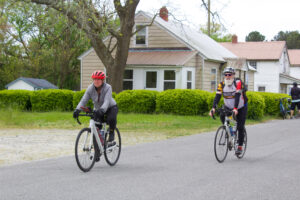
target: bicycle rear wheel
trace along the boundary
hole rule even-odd
[[[215,137],[214,146],[214,150],[215,156],[218,162],[221,163],[225,160],[228,152],[228,135],[226,131],[225,126],[220,126],[217,131]]]
[[[79,133],[76,140],[75,147],[75,156],[78,167],[84,172],[87,172],[94,166],[95,162],[95,149],[93,143],[93,138],[92,140],[93,135],[91,133],[91,129],[89,128],[83,128]],[[90,147],[90,143],[92,144]]]
[[[241,159],[241,157],[242,159],[246,151],[247,147],[247,133],[245,127],[244,129],[244,137],[243,148],[243,152],[240,154],[236,154],[237,158]],[[239,135],[238,131],[235,137],[234,144],[234,148],[236,152],[238,145],[238,133]]]
[[[121,150],[121,138],[120,133],[117,127],[115,130],[115,141],[114,139],[115,144],[112,146],[110,146],[108,141],[109,135],[108,131],[105,136],[104,151],[104,156],[106,161],[110,166],[114,166],[117,162],[120,156]]]

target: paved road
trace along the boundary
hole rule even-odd
[[[225,199],[274,200],[279,199],[300,200],[300,119],[297,120],[279,120],[257,125],[247,126],[248,138],[248,149],[245,156],[242,160],[236,159],[231,151],[224,163],[220,164],[214,159],[213,146],[214,133],[207,133],[152,143],[127,147],[123,149],[119,163],[114,168],[106,165],[103,158],[89,173],[80,172],[73,157],[68,157],[39,161],[18,165],[0,167],[0,200],[9,200],[22,199],[29,200],[52,200],[113,199],[143,200],[172,199],[202,199],[206,200]]]

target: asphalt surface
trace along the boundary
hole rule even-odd
[[[300,119],[292,120],[277,120],[262,124],[247,126],[248,138],[248,149],[243,159],[237,159],[231,151],[225,162],[221,164],[216,161],[213,150],[214,133],[212,132],[123,148],[120,159],[117,165],[113,167],[108,166],[103,157],[89,173],[82,173],[77,166],[74,157],[65,157],[32,162],[23,164],[0,167],[0,200],[26,199],[24,200],[54,200],[111,199],[145,200],[170,199],[202,199],[206,200],[213,199],[230,200],[234,199],[261,200],[300,200]]]

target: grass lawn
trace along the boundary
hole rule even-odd
[[[165,138],[169,138],[186,135],[210,131],[215,131],[221,123],[219,119],[215,120],[212,119],[208,116],[184,116],[165,114],[136,114],[118,113],[118,127],[122,134],[123,133],[138,135],[149,135],[153,136],[157,134]],[[1,129],[19,128],[26,129],[80,129],[89,125],[89,118],[85,117],[81,117],[82,125],[77,124],[76,120],[72,119],[72,112],[31,112],[9,111],[0,110],[0,125]],[[247,120],[246,124],[253,124],[262,122],[275,118],[268,116],[261,120]]]

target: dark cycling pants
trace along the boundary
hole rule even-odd
[[[118,108],[116,104],[115,106],[113,106],[109,108],[108,109],[104,115],[106,116],[106,121],[110,128],[111,129],[113,129],[113,131],[116,127],[117,122],[117,118]],[[100,118],[100,121],[104,121],[104,116],[101,120]]]
[[[238,142],[241,147],[243,145],[244,137],[244,129],[246,118],[247,113],[248,109],[247,105],[243,107],[239,109],[238,108],[237,123],[237,129],[239,133],[239,135]],[[221,120],[224,125],[225,117],[224,115],[220,115]]]

